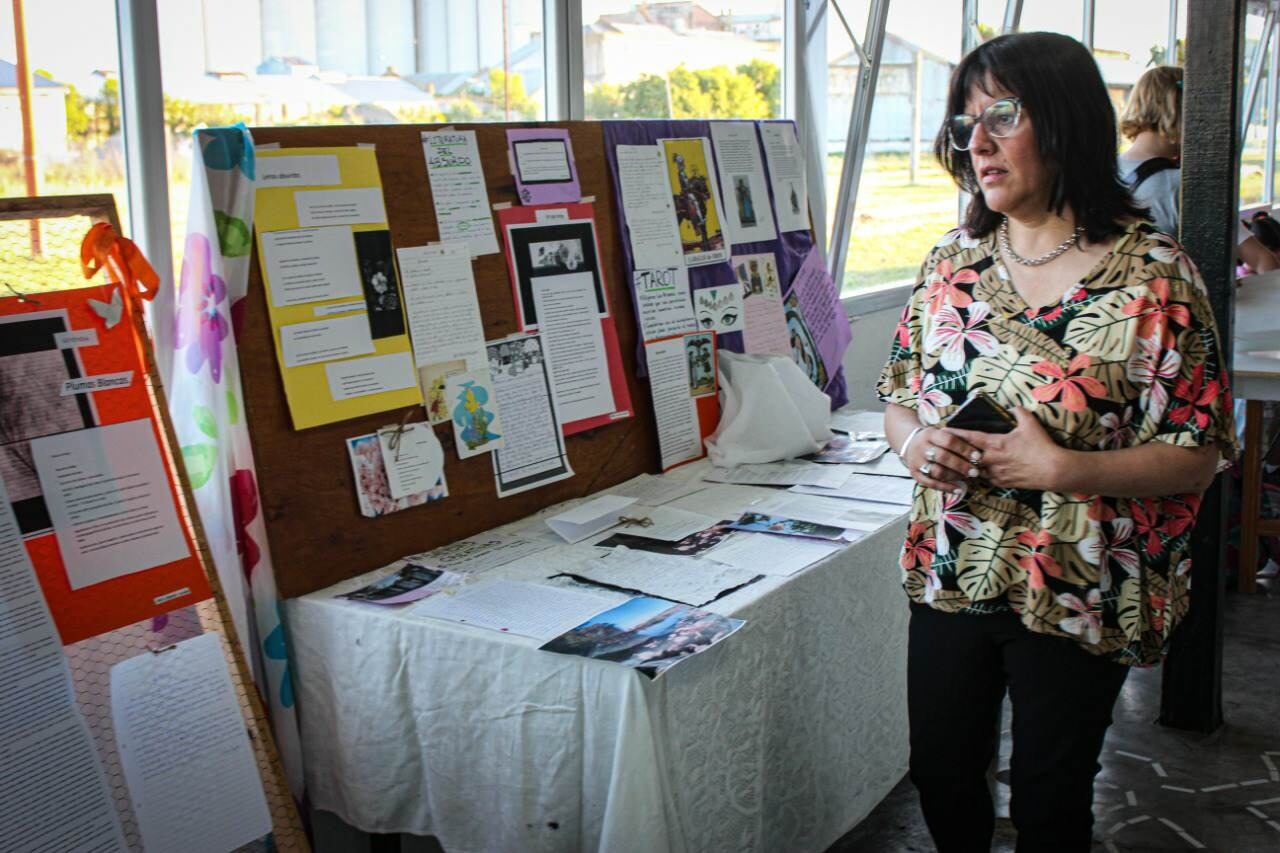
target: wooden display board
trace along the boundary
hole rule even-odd
[[[407,410],[391,411],[300,431],[293,430],[272,340],[257,249],[253,254],[243,326],[238,341],[246,410],[277,585],[282,597],[302,595],[422,551],[522,518],[550,505],[598,491],[642,473],[658,471],[658,448],[648,387],[636,380],[636,325],[629,284],[625,277],[613,189],[605,158],[602,127],[599,123],[570,122],[548,125],[569,129],[584,198],[594,197],[594,214],[610,308],[618,333],[634,416],[565,440],[575,477],[506,498],[497,498],[489,454],[459,461],[449,424],[435,427],[446,455],[445,475],[450,495],[443,500],[375,518],[361,516],[345,440],[402,420]],[[444,128],[475,130],[491,204],[518,204],[508,159],[507,128],[541,126],[524,124],[342,126],[250,129],[257,146],[276,142],[282,148],[375,145],[394,247],[423,246],[440,238],[419,134]],[[473,266],[487,341],[518,332],[505,254],[477,257]],[[410,420],[425,421],[425,411],[417,405]]]
[[[274,850],[307,853],[311,849],[290,792],[266,712],[238,638],[227,601],[214,567],[188,478],[179,477],[178,509],[192,536],[213,597],[196,604],[64,646],[78,703],[96,746],[129,851],[143,852],[141,833],[123,773],[114,730],[110,688],[110,668],[133,657],[149,653],[164,654],[172,645],[157,646],[157,637],[173,643],[211,632],[218,635],[252,746],[272,820],[271,844]],[[15,232],[0,233],[0,257],[3,261],[0,295],[38,301],[42,292],[104,283],[109,280],[105,270],[90,283],[79,272],[80,241],[91,223],[107,222],[119,233],[120,224],[111,194],[87,195],[0,199],[0,222],[22,224],[22,231],[40,235],[41,257],[24,256],[28,242],[15,250]],[[141,344],[145,386],[162,430],[160,449],[176,472],[182,470],[175,453],[178,446],[150,340],[139,312],[124,312]]]

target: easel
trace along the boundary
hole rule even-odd
[[[273,823],[273,841],[275,849],[304,853],[311,850],[287,785],[266,714],[252,678],[251,670],[242,653],[228,606],[210,557],[200,519],[191,509],[195,504],[186,477],[180,477],[180,509],[198,549],[213,596],[194,608],[171,614],[172,618],[189,621],[195,633],[213,632],[219,635],[253,747]],[[110,699],[106,691],[109,666],[147,651],[161,655],[170,647],[149,644],[146,627],[134,625],[85,640],[66,648],[77,693],[107,773],[120,766],[111,725]],[[0,221],[84,218],[86,223],[77,230],[82,236],[90,223],[107,222],[119,232],[119,221],[111,194],[96,195],[0,199]],[[125,312],[134,321],[134,333],[142,345],[146,386],[164,433],[162,450],[176,472],[184,470],[175,451],[178,446],[147,332],[138,312]],[[142,850],[127,791],[118,773],[114,794],[127,840],[134,849]],[[15,283],[0,289],[0,296],[24,295]],[[13,270],[0,270],[0,281],[8,281]]]

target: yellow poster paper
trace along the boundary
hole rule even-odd
[[[258,248],[273,339],[294,429],[302,429],[423,403],[417,382],[403,387],[392,381],[375,393],[334,394],[331,373],[360,374],[363,360],[371,359],[370,368],[395,362],[387,355],[413,359],[374,148],[360,147],[292,148],[256,152],[262,169],[268,168],[272,159],[323,156],[336,158],[339,181],[316,185],[261,186],[256,193],[256,220]],[[314,361],[287,367],[281,329],[347,311],[364,312],[374,350],[350,358],[351,348],[332,347],[333,359],[320,352]]]

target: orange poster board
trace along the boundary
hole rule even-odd
[[[141,324],[118,284],[0,298],[0,475],[64,645],[199,602],[211,594],[182,502],[174,459],[166,444],[150,387],[150,376],[139,337]],[[56,474],[47,459],[42,469],[37,459],[52,445],[127,431],[145,452],[128,455],[149,459],[150,469],[163,471],[148,490],[137,472],[145,468],[137,459],[107,458],[102,468],[122,475],[100,477],[100,489],[70,482],[58,503],[78,513],[76,526],[54,531],[55,503],[45,497],[43,484]],[[83,548],[76,561],[79,571],[73,584],[60,540]],[[162,544],[159,564],[150,563],[146,554],[152,543]],[[103,580],[93,577],[102,568]]]

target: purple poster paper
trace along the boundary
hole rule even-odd
[[[522,204],[532,205],[577,202],[581,201],[581,190],[568,130],[555,128],[507,129],[511,169],[516,181],[518,195]]]
[[[616,151],[617,145],[652,145],[663,138],[710,136],[710,124],[707,120],[616,120],[603,122],[606,160],[610,169],[615,199],[615,213],[626,234],[627,220],[620,189]],[[812,234],[808,229],[779,234],[775,240],[741,244],[734,247],[737,254],[774,252],[784,297],[790,292],[795,273],[814,243]],[[691,290],[696,291],[706,287],[728,284],[735,280],[734,272],[729,263],[688,268]],[[839,369],[824,379],[824,391],[831,397],[833,410],[843,405],[849,400],[843,369]],[[743,334],[729,333],[717,338],[717,347],[738,352],[744,351]],[[637,376],[647,376],[641,333],[637,342]],[[622,239],[623,263],[629,272],[635,269],[629,239]],[[770,192],[770,198],[776,212],[777,206]],[[641,332],[637,316],[637,330]]]
[[[816,248],[811,248],[796,275],[791,288],[796,295],[801,312],[808,326],[828,375],[833,377],[841,367],[844,354],[851,341],[851,327],[840,300],[839,293],[821,255]]]

